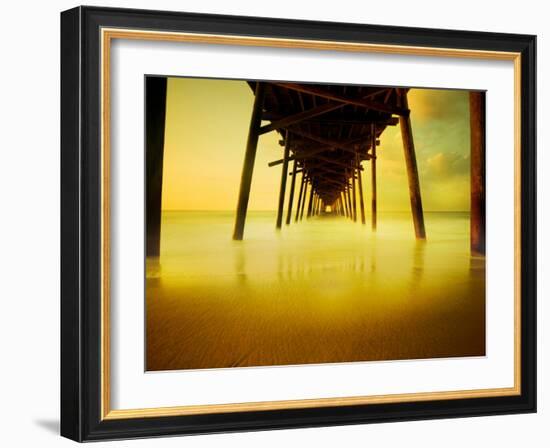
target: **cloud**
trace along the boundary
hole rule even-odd
[[[434,179],[440,178],[439,179],[452,177],[455,176],[462,176],[469,173],[470,163],[470,158],[469,154],[460,154],[455,152],[451,153],[439,152],[427,159],[424,166],[424,174]]]
[[[461,120],[469,117],[469,113],[468,92],[461,90],[441,90],[419,89],[412,89],[409,94],[409,103],[411,110],[411,118],[414,120],[427,121],[439,120],[451,122],[454,120]]]

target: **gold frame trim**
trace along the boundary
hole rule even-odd
[[[193,415],[203,414],[269,410],[300,409],[319,407],[355,405],[474,398],[521,395],[521,273],[520,269],[521,241],[521,157],[521,53],[475,50],[439,48],[310,40],[267,38],[239,36],[149,31],[126,29],[101,28],[101,160],[101,207],[102,211],[101,224],[102,280],[101,315],[101,419],[106,420],[153,417]],[[208,405],[196,405],[115,410],[110,407],[110,227],[110,51],[112,39],[122,39],[231,45],[305,49],[329,51],[363,52],[423,56],[449,57],[514,61],[514,117],[515,187],[514,208],[515,212],[514,251],[515,255],[514,322],[514,387],[502,388],[382,395],[254,402]]]

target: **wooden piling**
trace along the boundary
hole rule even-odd
[[[281,229],[282,225],[282,221],[284,206],[284,202],[286,190],[286,183],[288,176],[288,164],[290,152],[289,134],[286,130],[285,143],[282,168],[278,207],[276,222],[276,228]],[[295,177],[294,175],[292,182],[294,182]]]
[[[361,221],[364,226],[366,222],[365,215],[365,211],[363,193],[362,181],[361,172],[361,168],[357,155],[356,156],[356,161],[359,168],[358,168],[357,172],[359,195],[360,202],[361,220]]]
[[[290,225],[292,215],[293,203],[294,194],[295,190],[295,186],[297,173],[297,163],[294,159],[293,164],[291,186],[289,194],[288,207],[286,221],[286,225]]]
[[[233,235],[233,240],[242,240],[243,238],[251,184],[254,165],[261,122],[263,102],[265,91],[265,83],[258,82],[256,85],[254,103],[250,123],[246,149],[241,179],[237,208],[235,225]]]
[[[146,117],[146,241],[146,257],[158,257],[160,253],[161,213],[162,195],[163,161],[165,127],[166,109],[167,77],[146,77],[145,105]]]
[[[300,216],[300,220],[302,220],[304,215],[305,206],[307,195],[308,186],[308,182],[307,178],[306,178],[304,186],[304,193],[301,206]]]
[[[313,185],[310,185],[310,194],[309,201],[308,205],[307,218],[310,218],[312,215],[312,209],[313,205],[314,193]]]
[[[341,199],[344,209],[344,215],[347,219],[348,215],[348,211],[347,206],[346,195],[345,190],[341,192]]]
[[[470,110],[470,134],[471,146],[470,150],[471,168],[470,178],[471,190],[470,219],[470,230],[471,250],[472,254],[481,255],[485,255],[485,231],[486,221],[485,198],[485,92],[470,92],[469,96]]]
[[[353,219],[353,212],[352,207],[350,187],[348,186],[346,189],[347,202],[348,210],[348,217],[351,219]]]
[[[296,208],[295,221],[296,222],[298,221],[302,202],[303,189],[304,191],[305,176],[303,172],[302,171],[302,176],[301,178],[299,194],[297,206]]]
[[[404,149],[405,159],[407,169],[410,199],[413,218],[416,237],[418,239],[425,239],[426,237],[420,187],[412,129],[410,118],[410,113],[399,117]],[[401,107],[408,109],[407,92],[401,89]]]
[[[377,158],[376,149],[376,142],[375,125],[371,123],[371,229],[376,232],[377,226],[377,183],[376,162]]]
[[[355,169],[351,170],[352,176],[352,189],[353,195],[352,193],[353,203],[353,221],[356,222],[357,220],[357,203],[356,184],[356,180]]]
[[[320,202],[321,204],[320,196],[317,194],[315,205],[315,215],[318,215],[320,211]]]

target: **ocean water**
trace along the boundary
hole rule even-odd
[[[148,259],[146,265],[146,370],[191,369],[408,359],[485,355],[485,258],[469,255],[469,213],[425,213],[427,241],[416,241],[410,213],[379,213],[377,232],[371,232],[369,218],[364,226],[341,217],[326,214],[275,230],[275,212],[248,212],[243,242],[231,240],[235,212],[164,212],[162,217],[161,254],[158,259]]]

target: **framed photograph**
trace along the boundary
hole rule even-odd
[[[536,412],[536,321],[535,36],[88,7],[79,7],[61,13],[61,281],[61,434],[81,441]]]

